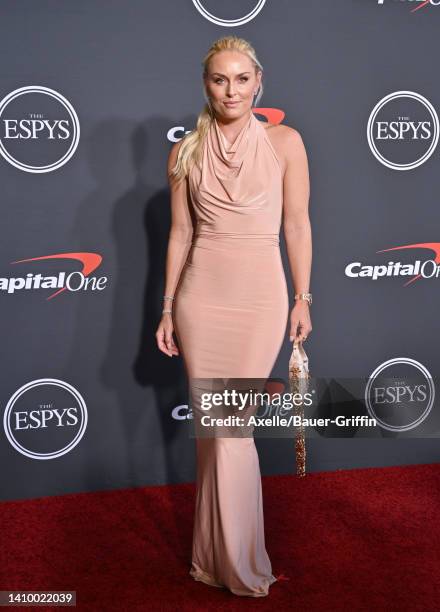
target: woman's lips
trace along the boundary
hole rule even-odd
[[[240,101],[236,101],[232,102],[224,102],[225,106],[232,106],[230,107],[236,106],[239,102]]]

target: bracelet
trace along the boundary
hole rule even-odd
[[[171,310],[167,310],[165,309],[161,312],[164,313],[172,313],[172,311]]]
[[[168,296],[164,295],[163,298],[163,299],[174,300],[174,297],[172,296]]]
[[[310,293],[301,293],[299,294],[295,294],[294,299],[297,300],[297,299],[306,300],[309,304],[310,306],[312,303],[312,294]]]

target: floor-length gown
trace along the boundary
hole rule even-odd
[[[252,112],[231,147],[214,117],[204,142],[201,168],[194,165],[189,175],[190,194],[197,221],[192,243],[175,292],[172,317],[177,341],[189,378],[269,378],[285,336],[289,308],[287,287],[279,245],[283,191],[281,166],[263,125]],[[258,455],[253,436],[240,438],[228,437],[196,438],[197,464],[197,489],[190,574],[193,578],[214,586],[225,587],[235,594],[258,597],[267,595],[271,584],[276,581],[265,545],[261,476]]]

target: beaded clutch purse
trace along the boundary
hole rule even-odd
[[[301,341],[293,344],[292,353],[289,362],[289,383],[291,393],[299,393],[302,395],[307,392],[310,376],[308,358]],[[305,466],[306,454],[304,428],[301,424],[296,430],[295,443],[296,472],[299,477],[305,476]],[[304,416],[303,403],[294,404],[293,410],[295,415],[301,416],[301,421]]]

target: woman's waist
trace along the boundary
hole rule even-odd
[[[279,237],[279,232],[262,233],[260,232],[229,232],[203,229],[195,231],[192,242],[192,246],[212,246],[214,249],[216,245],[222,246],[227,245],[236,248],[242,249],[247,247],[252,248],[265,246],[274,247],[279,247],[280,240]]]

